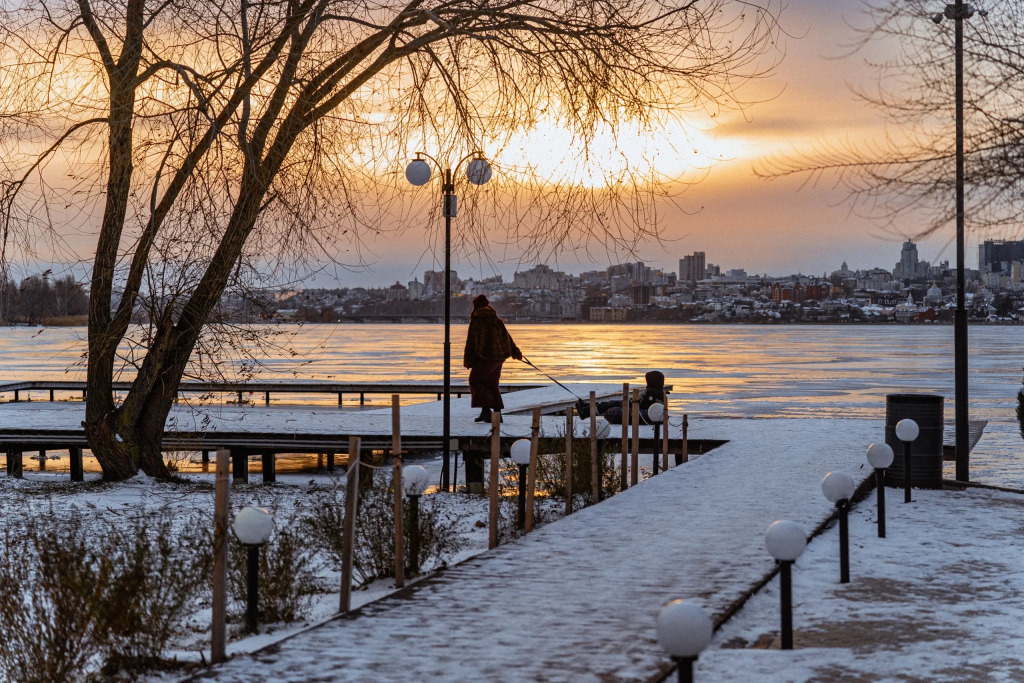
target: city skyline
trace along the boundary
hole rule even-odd
[[[953,259],[952,228],[926,238],[917,238],[917,224],[894,227],[850,209],[846,191],[825,178],[807,186],[804,178],[763,180],[752,170],[773,154],[800,153],[821,144],[878,140],[887,133],[881,115],[853,93],[855,88],[869,90],[877,74],[865,63],[869,58],[884,59],[889,53],[880,45],[856,51],[850,48],[859,36],[852,26],[866,23],[859,3],[837,9],[813,0],[790,0],[780,18],[787,34],[779,45],[786,54],[772,74],[747,85],[740,92],[750,105],[686,116],[690,131],[670,126],[655,137],[673,149],[656,151],[665,173],[673,175],[688,154],[699,160],[682,180],[699,182],[655,202],[663,243],[639,243],[634,254],[608,253],[600,244],[589,244],[577,251],[548,256],[543,262],[564,271],[583,272],[634,259],[671,268],[682,254],[704,251],[711,262],[756,273],[830,273],[844,260],[856,267],[890,267],[891,255],[906,238],[916,239],[921,259],[936,262]],[[443,268],[443,247],[437,236],[441,218],[427,207],[440,201],[439,187],[433,181],[412,198],[413,208],[382,224],[381,237],[370,235],[362,242],[334,255],[344,266],[324,258],[314,264],[314,274],[301,280],[306,287],[371,286],[376,283],[409,281],[425,270]],[[451,268],[476,280],[499,274],[509,280],[517,269],[539,262],[497,239],[468,259],[458,248],[460,233],[470,219],[464,213],[453,220],[456,247]],[[537,164],[557,163],[562,156],[581,152],[553,125],[523,143],[521,151]],[[61,237],[71,243],[84,263],[91,261],[93,243],[72,231]],[[972,234],[968,215],[967,266],[975,268],[978,243],[994,235]],[[17,278],[57,266],[45,255],[13,272]],[[74,268],[75,277],[85,278],[87,265]],[[598,156],[608,156],[608,140],[603,140]],[[460,211],[466,212],[471,203],[461,195]],[[495,233],[500,233],[500,219],[492,219]],[[556,143],[544,148],[536,143],[545,141]],[[635,143],[642,151],[650,141]],[[524,160],[505,159],[507,166]],[[490,182],[501,183],[500,172]]]
[[[915,239],[923,261],[954,260],[953,227],[922,239],[916,235],[919,225],[887,226],[884,221],[852,211],[844,189],[835,187],[827,178],[808,186],[805,178],[763,180],[752,169],[771,154],[806,151],[820,144],[880,140],[887,132],[881,115],[854,94],[853,88],[869,89],[877,76],[866,60],[892,54],[879,45],[855,52],[851,47],[859,35],[851,26],[866,23],[859,4],[838,9],[812,0],[791,0],[783,11],[782,22],[790,36],[785,41],[786,55],[772,76],[750,83],[743,92],[754,104],[737,111],[724,111],[695,124],[709,130],[679,144],[693,143],[693,154],[718,161],[699,182],[658,205],[665,244],[642,243],[634,256],[608,256],[597,247],[591,260],[566,253],[545,262],[563,271],[582,272],[633,259],[670,267],[681,255],[703,250],[714,263],[760,273],[832,272],[842,260],[865,268],[890,266],[905,239]],[[329,286],[332,280],[357,287],[388,281],[406,282],[425,270],[441,268],[442,254],[438,246],[419,236],[426,229],[408,226],[406,239],[368,242],[361,254],[370,263],[355,271],[342,270],[325,263],[325,271],[309,281],[309,286]],[[520,265],[516,252],[496,248],[485,258],[468,259],[453,253],[452,269],[478,279],[500,274],[508,280]],[[967,232],[967,267],[976,268],[979,243],[994,236]],[[457,236],[461,218],[454,219],[453,230]],[[422,222],[430,220],[424,207]],[[440,200],[425,190],[424,197]]]

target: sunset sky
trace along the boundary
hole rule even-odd
[[[675,270],[680,256],[704,250],[708,261],[726,268],[745,268],[748,273],[787,274],[797,272],[817,274],[837,270],[845,259],[851,268],[894,267],[904,235],[912,235],[920,226],[908,225],[897,234],[876,221],[852,214],[844,191],[827,179],[803,188],[799,179],[767,181],[755,177],[751,167],[767,153],[807,148],[817,142],[876,139],[885,132],[879,114],[857,99],[849,86],[871,85],[875,73],[865,65],[867,53],[847,54],[856,34],[847,23],[864,24],[856,3],[823,3],[818,0],[790,0],[783,14],[783,25],[792,37],[786,40],[786,55],[775,75],[755,84],[745,91],[749,98],[772,100],[718,117],[719,127],[710,132],[711,140],[682,140],[680,148],[700,147],[700,156],[723,157],[704,180],[676,198],[678,209],[666,203],[662,211],[668,242],[662,247],[653,243],[641,249],[641,260],[654,265]],[[393,243],[367,243],[372,254],[362,254],[376,263],[363,272],[330,272],[315,282],[325,285],[336,277],[345,285],[376,285],[422,277],[423,270],[440,267],[442,253],[425,252],[424,243],[411,239]],[[956,258],[950,232],[918,243],[920,258],[934,262]],[[565,258],[549,265],[571,272],[604,268],[609,264],[601,255],[593,262]],[[495,267],[455,260],[452,265],[462,278],[492,276]],[[976,267],[977,241],[968,237],[967,267]],[[497,264],[497,271],[509,279],[516,268],[514,260]]]

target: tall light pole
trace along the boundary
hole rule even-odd
[[[972,17],[976,11],[984,18],[988,13],[960,0],[945,6],[944,12],[933,15],[932,20],[937,24],[946,19],[954,20],[955,84],[955,99],[956,219],[957,296],[954,323],[955,435],[956,480],[969,481],[968,345],[968,324],[965,303],[965,188],[963,85],[963,20]]]
[[[451,295],[451,221],[457,214],[457,201],[453,179],[453,169],[449,166],[443,165],[428,154],[417,151],[416,158],[407,165],[406,172],[407,181],[416,186],[421,186],[427,183],[431,176],[431,166],[423,157],[430,160],[443,175],[442,188],[443,212],[445,220],[444,345],[443,368],[444,379],[443,396],[443,464],[440,489],[446,492],[450,490],[450,402],[451,372],[450,333],[451,315],[450,311]],[[491,166],[480,151],[475,151],[460,160],[455,166],[456,171],[468,160],[466,170],[467,180],[476,185],[482,185],[488,182],[492,174]]]

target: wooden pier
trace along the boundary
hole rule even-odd
[[[342,406],[344,394],[359,394],[359,405],[364,405],[366,395],[435,395],[440,401],[444,391],[443,384],[428,382],[402,382],[380,383],[285,381],[261,382],[183,382],[179,387],[179,395],[236,395],[238,404],[245,404],[247,395],[262,395],[266,406],[271,405],[271,394],[306,395],[324,394],[337,396],[337,404]],[[76,398],[84,398],[87,394],[85,381],[40,380],[26,381],[0,382],[0,398],[8,394],[13,402],[31,399],[33,394],[45,394],[50,402],[54,402],[58,391]],[[503,393],[539,388],[547,385],[535,384],[506,384],[500,386]],[[468,384],[458,383],[450,385],[450,394],[457,398],[470,393]],[[131,387],[131,382],[113,382],[114,392],[127,392]]]
[[[264,483],[276,482],[277,458],[283,454],[316,454],[325,457],[328,468],[347,461],[349,436],[360,436],[362,452],[388,451],[392,443],[393,430],[391,408],[345,410],[330,406],[189,405],[177,404],[168,417],[162,445],[167,452],[196,451],[205,454],[218,449],[230,449],[234,481],[248,482],[249,458],[260,457]],[[83,481],[83,451],[89,449],[83,426],[84,403],[80,401],[17,401],[0,403],[0,451],[5,452],[8,476],[22,476],[25,452],[68,451],[72,481]],[[576,395],[587,396],[593,390],[600,400],[620,395],[620,385],[573,385],[571,392],[556,386],[508,385],[500,440],[503,454],[514,440],[531,437],[533,409],[542,410],[541,435],[564,440],[565,413],[576,405]],[[432,401],[400,407],[401,440],[404,454],[415,454],[442,450],[441,403]],[[286,391],[305,394],[360,389],[366,393],[433,393],[436,385],[410,384],[295,383],[271,384],[232,385],[226,391]],[[451,431],[455,451],[470,453],[489,448],[491,425],[472,421],[478,411],[470,407],[469,396],[453,397]],[[11,383],[0,384],[0,391],[60,391],[73,383]],[[653,427],[641,426],[638,432],[640,450],[650,453],[655,447]],[[679,428],[669,435],[669,452],[681,453],[684,446]],[[576,437],[586,436],[590,420],[575,420]],[[192,386],[197,391],[225,391],[224,385]],[[620,431],[616,428],[608,440],[618,441]]]

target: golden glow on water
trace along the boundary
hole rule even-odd
[[[938,326],[550,325],[510,323],[510,330],[530,361],[561,382],[642,383],[646,370],[662,370],[674,387],[672,398],[675,407],[697,414],[742,417],[878,417],[884,415],[885,393],[913,391],[934,392],[947,396],[947,411],[952,411],[952,327]],[[296,356],[286,352],[268,360],[257,380],[324,380],[357,382],[442,381],[443,328],[439,325],[303,325],[291,342]],[[1020,382],[1019,327],[976,327],[971,329],[971,419],[1007,420]],[[84,349],[84,328],[50,328],[42,330],[0,327],[0,380],[41,379],[83,379],[83,370],[65,370],[76,362]],[[547,379],[525,364],[509,360],[502,377],[507,382],[548,383]],[[466,381],[461,359],[464,326],[453,328],[453,381]],[[383,407],[391,400],[385,396],[366,396],[370,406]],[[336,404],[336,396],[318,399]],[[262,405],[262,396],[253,396],[254,403]]]

